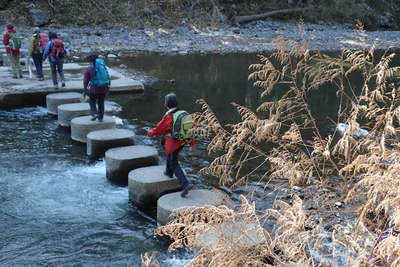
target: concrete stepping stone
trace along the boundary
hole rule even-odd
[[[159,225],[164,225],[171,221],[170,215],[174,210],[187,207],[201,207],[209,205],[217,206],[225,203],[226,196],[221,192],[204,189],[198,189],[196,190],[191,190],[188,195],[184,198],[180,197],[181,192],[178,192],[167,194],[159,198],[157,202],[157,221]]]
[[[108,116],[104,116],[102,123],[97,120],[93,121],[91,120],[92,116],[83,116],[81,117],[77,117],[71,120],[71,138],[76,141],[83,143],[86,143],[88,133],[98,130],[115,128],[116,123],[114,118]]]
[[[57,115],[59,105],[73,103],[77,103],[81,101],[82,94],[74,92],[69,92],[65,93],[60,93],[48,94],[46,97],[46,103],[49,115],[50,114]]]
[[[146,167],[133,170],[129,173],[128,177],[129,199],[133,202],[140,207],[146,208],[155,206],[159,197],[167,193],[175,192],[181,190],[181,186],[179,182],[175,176],[171,178],[163,174],[166,166],[153,166],[149,167]]]
[[[89,103],[69,103],[71,104],[66,104],[60,105],[59,104],[57,113],[58,115],[58,121],[61,126],[66,127],[70,127],[70,123],[73,118],[83,116],[91,115],[91,111],[90,108]],[[114,112],[115,109],[110,105],[106,103],[105,106],[105,114],[109,114],[113,112]]]
[[[103,157],[108,149],[119,147],[126,146],[134,145],[134,138],[135,134],[131,130],[121,129],[107,129],[103,130],[99,130],[90,132],[87,136],[87,155],[92,158],[96,158]]]
[[[128,146],[110,149],[106,151],[105,155],[106,171],[106,175],[109,180],[114,183],[122,185],[128,185],[128,175],[130,171],[135,169],[154,165],[158,165],[158,151],[154,148],[150,146],[138,145],[134,145],[132,146]]]

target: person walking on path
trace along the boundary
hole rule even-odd
[[[194,137],[189,140],[182,140],[174,136],[174,131],[176,120],[176,116],[173,114],[177,114],[180,110],[178,106],[178,101],[176,96],[173,92],[165,96],[165,106],[168,110],[161,120],[157,123],[156,127],[146,133],[151,137],[157,135],[164,135],[163,144],[164,142],[166,157],[167,155],[166,168],[164,174],[172,178],[174,174],[181,184],[182,188],[181,196],[185,198],[189,191],[193,187],[188,181],[179,163],[178,159],[179,153],[186,144],[193,146],[195,145],[195,141]]]
[[[45,33],[41,33],[39,28],[37,26],[34,30],[34,33],[30,41],[29,51],[29,55],[33,60],[35,65],[37,78],[42,81],[43,79],[44,81],[43,70],[43,53],[45,49],[48,42],[48,35]]]
[[[18,78],[23,78],[22,72],[20,64],[20,55],[21,41],[17,34],[17,33],[12,24],[8,24],[7,29],[3,36],[3,44],[5,45],[8,58],[12,68],[13,74],[13,78],[17,79]]]
[[[61,86],[65,88],[65,82],[63,69],[64,59],[67,54],[62,40],[58,38],[57,34],[53,32],[50,32],[49,35],[50,40],[47,44],[45,50],[43,54],[43,61],[45,61],[48,57],[49,59],[53,84],[55,89],[58,89],[57,71],[58,72],[61,80]]]
[[[97,119],[101,122],[103,121],[104,113],[104,101],[107,93],[108,93],[111,82],[110,78],[104,59],[98,57],[98,54],[93,53],[87,57],[87,60],[90,64],[86,69],[84,73],[83,85],[84,87],[84,93],[88,95],[90,99],[89,103],[92,117],[92,121]]]

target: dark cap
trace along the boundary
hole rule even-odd
[[[97,58],[98,58],[98,54],[96,53],[92,53],[86,57],[86,61],[91,62],[89,63],[94,63]]]
[[[48,35],[50,39],[54,39],[58,38],[58,36],[56,32],[49,32],[49,35]]]
[[[9,24],[5,27],[7,27],[8,30],[9,28],[9,30],[14,28],[15,27],[11,24]]]
[[[177,97],[175,94],[176,93],[170,93],[165,96],[165,103],[164,103],[167,108],[173,108],[178,106],[178,102]]]

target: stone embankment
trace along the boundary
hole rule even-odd
[[[13,79],[7,60],[7,56],[4,52],[4,47],[0,45],[0,58],[3,60],[4,66],[0,66],[0,109],[6,109],[19,108],[27,106],[44,105],[46,96],[53,97],[49,93],[67,92],[73,99],[72,101],[67,100],[67,103],[76,103],[81,101],[82,95],[77,93],[83,93],[83,72],[88,64],[68,63],[64,64],[64,71],[66,82],[66,86],[55,90],[50,77],[50,69],[48,63],[44,65],[44,69],[45,81],[40,81],[35,78],[35,69],[31,60],[27,58],[27,49],[22,49],[21,67],[23,71],[23,79]],[[142,93],[144,90],[144,86],[141,82],[126,76],[121,72],[116,69],[108,68],[111,79],[110,94],[121,93]],[[48,103],[48,109],[50,114],[56,115],[58,105],[65,104],[62,96],[60,100],[54,99]]]

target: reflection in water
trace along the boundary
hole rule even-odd
[[[181,107],[196,112],[200,107],[194,102],[201,98],[205,99],[218,116],[222,122],[230,122],[238,120],[238,116],[230,104],[234,102],[251,108],[255,110],[261,103],[260,95],[261,89],[253,86],[252,81],[248,81],[248,75],[250,74],[249,65],[259,62],[257,55],[233,54],[226,55],[207,55],[169,56],[147,55],[127,59],[122,62],[129,67],[144,71],[162,80],[153,86],[155,89],[148,88],[142,97],[116,97],[126,108],[123,113],[126,117],[154,123],[164,114],[163,103],[163,97],[170,91],[176,92],[180,100]],[[325,131],[335,118],[335,113],[337,109],[337,99],[335,89],[325,85],[321,90],[310,93],[310,105],[320,127]],[[279,96],[279,92],[263,100],[272,101]]]

